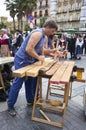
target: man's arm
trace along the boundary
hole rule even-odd
[[[42,37],[42,33],[38,32],[33,32],[35,33],[32,33],[30,38],[26,47],[26,52],[31,56],[41,61],[44,61],[44,57],[42,56],[40,56],[36,53],[34,47],[35,49],[35,47],[38,43]]]

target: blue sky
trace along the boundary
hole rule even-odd
[[[0,17],[3,16],[4,16],[8,17],[8,21],[12,21],[12,19],[9,14],[9,11],[6,11],[6,5],[4,4],[5,0],[0,0]]]

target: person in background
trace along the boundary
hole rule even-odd
[[[11,45],[9,36],[8,35],[8,30],[6,29],[1,29],[2,32],[0,37],[1,41],[0,39],[1,43],[1,56],[3,57],[5,57],[8,56],[6,57],[11,56],[10,53],[11,49]]]
[[[83,39],[84,43],[84,49],[85,49],[84,53],[86,56],[86,33]]]
[[[70,53],[70,57],[71,55],[70,59],[76,59],[76,54],[75,50],[76,46],[76,38],[75,34],[72,34],[70,40],[69,38],[68,49]]]
[[[67,53],[67,51],[66,50],[62,52],[63,51],[60,51],[57,44],[59,43],[55,43],[57,39],[56,35],[52,35],[54,36],[49,36],[47,37],[46,35],[46,42],[44,44],[44,48],[49,49],[49,50],[53,50],[56,49],[57,53],[56,51],[56,55],[53,53],[52,52],[52,51],[51,52],[49,55],[50,56],[56,59],[59,58],[59,59],[62,58],[63,55]],[[55,46],[55,44],[56,44],[56,45]]]
[[[82,53],[83,55],[83,43],[84,45],[83,39],[81,35],[79,35],[76,41],[76,54],[77,60],[80,60],[81,58]]]
[[[20,47],[23,41],[23,37],[20,30],[16,30],[15,37],[15,42],[12,42],[13,53],[14,57],[16,53]]]
[[[31,32],[30,33],[26,38],[21,45],[19,49],[15,55],[14,61],[15,69],[16,70],[28,65],[35,63],[37,61],[45,62],[44,61],[45,57],[42,54],[42,52],[43,46],[46,40],[46,36],[54,35],[56,33],[57,29],[57,25],[55,21],[51,20],[47,21],[46,21],[43,27],[44,28],[41,28],[34,30]],[[37,77],[36,78],[28,77],[26,80],[25,77],[21,78],[16,77],[14,80],[10,90],[8,99],[7,103],[8,107],[8,111],[11,116],[15,116],[17,114],[15,110],[14,106],[17,100],[19,92],[22,86],[23,82],[25,83],[25,91],[27,103],[29,105],[33,104],[34,100],[35,91],[36,87]],[[44,48],[44,55],[49,55],[51,52],[56,54],[56,50],[51,50]]]

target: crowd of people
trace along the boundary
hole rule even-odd
[[[71,34],[70,38],[69,36],[68,38],[68,34],[66,33],[63,34],[62,34],[60,39],[59,40],[58,44],[59,48],[61,48],[63,50],[67,47],[68,52],[70,52],[70,59],[73,60],[80,60],[83,54],[84,56],[86,53],[86,34],[82,35],[83,34]]]
[[[58,51],[59,49],[62,53],[65,49],[69,50],[67,51],[70,52],[70,59],[75,60],[75,59],[80,60],[82,55],[85,54],[86,54],[86,34],[82,35],[83,34],[71,34],[71,36],[67,36],[69,35],[66,33],[61,34],[59,37],[59,35],[49,36],[46,38],[46,43],[47,41],[48,43],[47,47],[51,49],[53,49],[57,47],[58,47]],[[4,57],[7,56],[15,56],[16,53],[20,47],[22,43],[25,39],[28,34],[27,32],[22,33],[20,30],[16,30],[14,34],[11,35],[11,33],[10,35],[7,29],[1,29],[0,32],[0,56]],[[45,48],[46,44],[45,42],[44,46]]]

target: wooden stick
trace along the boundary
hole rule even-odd
[[[42,56],[44,56],[44,46],[42,49]],[[43,62],[40,63],[43,64]]]
[[[46,119],[49,121],[51,121],[47,116],[42,110],[39,110],[40,112],[45,118]]]

